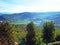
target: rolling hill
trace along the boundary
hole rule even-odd
[[[24,12],[22,13],[18,13],[8,14],[4,14],[0,13],[0,21],[7,21],[13,24],[26,24],[32,21],[37,25],[42,25],[44,22],[49,21],[54,21],[56,23],[57,27],[60,27],[60,12]]]

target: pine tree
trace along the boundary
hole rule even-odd
[[[55,27],[53,22],[52,21],[50,22],[46,22],[43,27],[43,42],[47,43],[45,44],[48,45],[48,43],[53,42],[53,40],[54,40],[56,35],[55,34]]]
[[[27,32],[26,41],[26,45],[36,45],[35,33],[35,24],[34,26],[33,22],[32,22],[28,24],[27,27]]]

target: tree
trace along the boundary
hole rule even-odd
[[[35,24],[34,26],[33,22],[29,23],[27,26],[27,30],[26,41],[26,45],[36,45],[35,33]]]
[[[1,40],[0,41],[5,43],[2,43],[8,45],[9,35],[8,36],[8,31],[4,29],[6,29],[6,22],[1,22],[0,25],[0,38]]]
[[[44,23],[43,30],[43,37],[42,35],[43,39],[43,42],[47,43],[45,44],[48,45],[48,43],[53,42],[53,39],[54,41],[56,36],[55,33],[55,27],[53,22],[51,21],[52,22],[48,22]]]
[[[11,24],[7,22],[4,22],[0,23],[0,37],[2,40],[1,39],[1,43],[3,39],[3,42],[7,42],[8,44],[9,45],[9,40],[10,42],[14,41],[10,39],[12,39],[12,33],[14,29],[12,28],[15,27]]]

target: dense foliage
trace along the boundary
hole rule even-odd
[[[55,39],[55,35],[56,37],[55,32],[55,26],[53,22],[46,22],[43,27],[43,42],[47,43],[45,44],[47,45],[49,43],[54,41]]]
[[[45,43],[51,44],[49,43],[55,42],[53,44],[57,43],[57,41],[58,41],[60,41],[60,33],[60,29],[55,28],[55,24],[52,22],[48,22],[44,23],[43,28],[43,29],[36,26],[35,26],[33,22],[32,22],[28,24],[27,23],[27,27],[26,25],[17,25],[11,24],[8,22],[0,22],[0,40],[1,44],[6,45],[45,45]],[[60,43],[60,42],[59,42],[58,43],[58,45]]]
[[[33,22],[32,22],[28,24],[27,27],[27,32],[26,41],[26,45],[36,45],[35,33],[34,29],[35,31],[35,28]]]

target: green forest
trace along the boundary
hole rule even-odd
[[[55,23],[51,21],[52,22],[45,22],[42,27],[43,28],[38,27],[33,23],[35,22],[31,22],[26,25],[15,25],[8,22],[0,22],[0,45],[60,45],[60,29],[58,28],[56,28]]]

